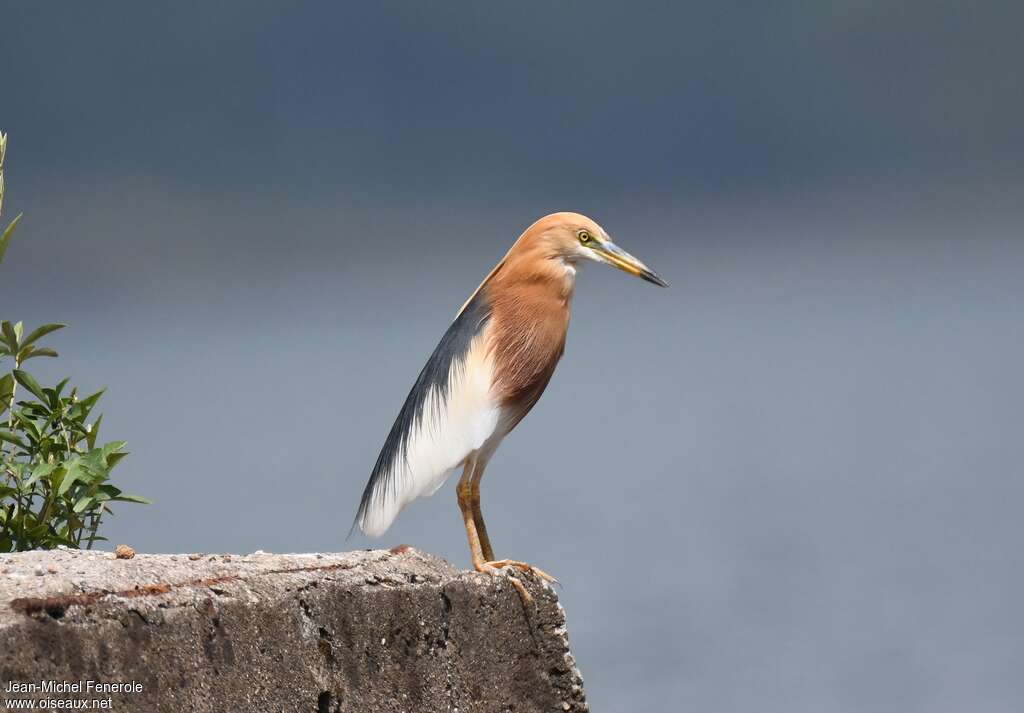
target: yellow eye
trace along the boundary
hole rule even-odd
[[[577,232],[579,241],[584,245],[588,243],[592,240],[592,236],[590,232],[584,229]]]

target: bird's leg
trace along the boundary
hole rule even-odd
[[[481,550],[485,561],[492,562],[495,558],[484,521],[480,504],[480,483],[486,463],[477,460],[473,469],[470,481],[470,501],[473,511],[473,516],[481,546]]]
[[[474,516],[474,512],[472,504],[472,493],[471,476],[476,463],[475,458],[466,462],[463,473],[456,487],[457,500],[463,519],[474,568],[479,569],[479,565],[485,561],[479,535]]]
[[[476,467],[476,459],[467,462],[456,488],[458,504],[461,511],[471,553],[471,557],[474,569],[479,572],[495,575],[501,574],[501,568],[493,565],[485,557],[475,516],[479,509],[479,498],[477,492],[476,505],[474,509],[474,499],[473,472]],[[508,576],[508,580],[516,589],[525,606],[533,602],[532,597],[526,589],[522,582],[514,577]],[[487,548],[491,548],[488,541]]]
[[[473,517],[485,562],[499,569],[507,566],[516,568],[526,572],[530,572],[547,581],[557,583],[556,579],[540,569],[523,562],[508,559],[496,560],[488,536],[480,504],[480,485],[486,462],[478,460],[472,472],[470,480],[468,498],[473,510]]]
[[[469,482],[469,501],[473,508],[473,521],[476,526],[476,533],[480,540],[480,549],[487,564],[500,570],[504,567],[512,567],[523,572],[530,572],[549,582],[559,582],[554,577],[530,564],[512,559],[495,559],[495,551],[490,548],[490,540],[487,536],[487,528],[483,522],[483,513],[480,509],[480,480],[483,476],[483,469],[487,461],[478,461]]]

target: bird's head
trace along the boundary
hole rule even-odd
[[[668,283],[642,262],[616,245],[601,226],[586,216],[576,213],[564,212],[549,215],[536,222],[524,235],[545,244],[551,256],[573,265],[580,260],[587,259],[610,265],[661,287],[667,287]]]

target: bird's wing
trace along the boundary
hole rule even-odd
[[[481,446],[497,427],[500,412],[490,395],[493,366],[486,347],[484,331],[490,318],[490,311],[484,295],[478,291],[463,309],[441,339],[413,386],[385,442],[363,494],[356,520],[363,532],[371,536],[381,535],[405,506],[418,497],[432,494],[443,484],[451,470],[460,465],[468,455]]]

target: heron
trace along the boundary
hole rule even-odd
[[[417,377],[385,441],[364,489],[355,522],[371,538],[383,534],[403,509],[415,499],[434,494],[459,467],[463,469],[455,491],[475,571],[494,575],[527,572],[548,581],[556,581],[545,572],[522,561],[495,558],[480,506],[480,485],[484,470],[500,444],[540,399],[564,351],[578,264],[586,260],[607,264],[661,287],[669,285],[642,262],[616,245],[601,226],[582,214],[567,212],[549,214],[530,225],[464,303]],[[509,577],[525,603],[532,599],[520,580]]]

